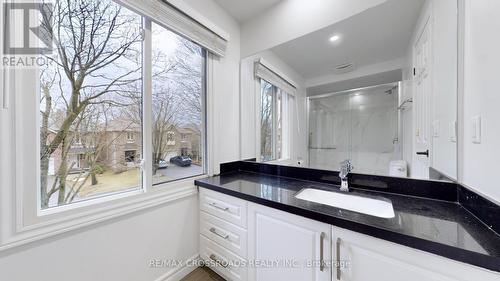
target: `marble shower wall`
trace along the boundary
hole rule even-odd
[[[310,135],[309,164],[311,168],[338,170],[340,162],[346,159],[352,159],[356,173],[362,173],[382,175],[388,175],[390,161],[401,159],[401,149],[398,143],[398,122],[397,105],[398,101],[397,90],[390,94],[385,92],[393,86],[388,86],[344,94],[338,94],[320,98],[310,99],[310,123],[309,127]]]

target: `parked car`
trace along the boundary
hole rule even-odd
[[[163,160],[159,160],[157,166],[158,164],[158,169],[162,169],[167,168],[167,161]]]
[[[179,166],[183,167],[190,166],[192,162],[191,158],[187,156],[177,156],[170,158],[170,163],[172,163]]]

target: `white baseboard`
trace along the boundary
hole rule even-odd
[[[186,260],[183,266],[178,267],[170,270],[155,280],[156,281],[179,281],[193,271],[193,270],[197,268],[198,267],[193,265],[201,263],[197,262],[200,258],[199,254],[197,254]]]

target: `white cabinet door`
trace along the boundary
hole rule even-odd
[[[332,245],[334,261],[338,261],[337,253],[340,253],[340,268],[333,267],[333,280],[352,281],[470,281],[478,280],[487,281],[500,280],[500,275],[472,266],[410,248],[365,235],[339,228],[333,226],[332,233],[333,240]]]
[[[331,226],[329,225],[249,202],[248,209],[248,261],[255,264],[249,264],[248,280],[263,281],[275,281],[279,280],[294,281],[326,281],[331,280],[331,267],[326,265],[331,259]],[[325,267],[319,267],[321,261],[325,262]]]

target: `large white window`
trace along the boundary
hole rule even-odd
[[[53,10],[46,10],[42,27],[55,38],[54,54],[50,55],[52,63],[39,70],[40,93],[40,137],[39,188],[41,209],[45,209],[131,190],[146,190],[151,186],[205,173],[205,71],[206,49],[176,34],[150,19],[142,16],[110,0],[80,0],[76,1],[54,1]],[[186,135],[182,142],[175,140],[175,136]],[[148,99],[150,106],[145,106]]]
[[[203,134],[205,121],[204,112],[205,50],[198,45],[181,37],[161,26],[153,22],[152,27],[152,96],[152,140],[153,162],[153,185],[203,174],[205,157],[204,138]],[[175,136],[180,136],[182,141],[175,141]]]
[[[260,111],[259,115],[260,119],[260,161],[271,161],[288,159],[290,157],[289,153],[290,133],[289,104],[289,96],[286,92],[263,79],[260,79]]]

